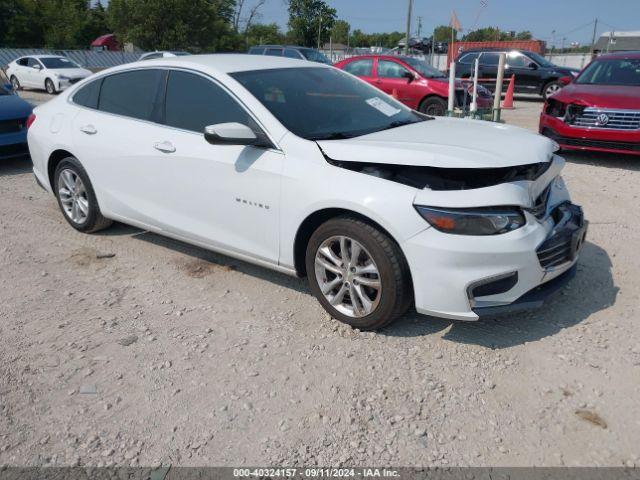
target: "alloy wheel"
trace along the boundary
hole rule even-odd
[[[80,177],[72,169],[65,169],[60,172],[58,180],[58,192],[61,204],[66,215],[76,224],[81,224],[85,222],[89,214],[89,200],[85,186]]]
[[[545,94],[547,98],[559,91],[561,88],[558,84],[554,83],[553,83],[546,87]]]
[[[11,79],[11,83],[14,90],[16,91],[20,89],[20,84],[18,80],[15,76],[12,76]]]
[[[55,87],[53,83],[50,79],[47,79],[45,87],[46,87],[46,89],[47,93],[52,94],[56,93],[55,92]]]
[[[318,284],[322,293],[328,302],[339,312],[350,317],[363,317],[372,313],[377,307],[380,301],[382,290],[380,274],[377,266],[371,255],[362,244],[347,236],[332,236],[324,241],[318,248],[315,258],[315,273]]]

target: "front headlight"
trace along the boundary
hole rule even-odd
[[[63,80],[70,80],[70,77],[63,75],[58,74],[57,77],[58,79]]]
[[[505,233],[515,230],[523,226],[526,221],[520,209],[513,207],[499,207],[456,209],[420,206],[414,206],[419,214],[432,226],[438,230],[446,233],[462,235],[493,235]]]

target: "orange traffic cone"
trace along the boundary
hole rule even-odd
[[[502,109],[514,109],[513,99],[514,93],[515,79],[515,75],[512,75],[506,93],[505,98],[502,104]]]
[[[397,89],[394,88],[392,91],[392,97],[396,99],[397,101],[398,97],[399,99]]]

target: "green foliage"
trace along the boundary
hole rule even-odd
[[[320,34],[320,43],[328,41],[330,33],[336,20],[336,9],[329,7],[323,0],[289,0],[289,6],[288,10],[289,14],[289,29],[288,36],[291,41],[302,46],[312,47],[317,46]]]
[[[396,47],[399,41],[405,39],[405,33],[400,32],[378,33],[367,34],[357,29],[353,31],[351,38],[351,47],[364,47],[377,46],[389,48],[393,48]]]
[[[282,44],[286,42],[285,35],[280,30],[279,26],[275,23],[269,24],[253,24],[247,29],[246,36],[246,48],[256,45],[265,44]]]
[[[533,37],[530,31],[523,31],[516,34],[513,38],[510,32],[498,29],[494,27],[487,27],[479,29],[470,32],[463,37],[462,41],[494,41],[523,40],[531,40]]]
[[[195,51],[209,50],[222,51],[236,48],[240,42],[240,37],[232,31],[231,25],[235,4],[234,0],[110,0],[108,12],[108,23],[121,42],[130,42],[143,49],[150,50],[189,49]]]
[[[451,42],[451,36],[452,28],[447,25],[439,25],[434,29],[433,38],[434,42]],[[454,29],[454,42],[457,38],[458,32]]]
[[[331,37],[333,43],[338,43],[347,44],[350,30],[350,24],[343,20],[336,20],[331,31]]]

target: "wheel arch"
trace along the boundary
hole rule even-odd
[[[544,93],[547,87],[550,83],[554,83],[559,82],[559,81],[561,77],[559,76],[552,76],[550,77],[545,79],[542,83],[539,93],[540,95],[544,95]]]
[[[423,104],[423,103],[432,98],[437,98],[445,102],[446,103],[448,103],[448,98],[441,95],[437,93],[432,92],[427,94],[423,97],[421,99],[418,103],[418,110]]]
[[[345,208],[335,208],[331,207],[318,210],[308,215],[302,222],[297,230],[294,241],[294,265],[296,273],[300,277],[305,277],[307,273],[306,271],[305,258],[307,246],[313,233],[320,225],[333,218],[348,215],[359,219],[369,224],[382,232],[398,245],[400,251],[404,254],[397,239],[391,234],[389,230],[371,218],[361,213]],[[411,284],[412,286],[412,281],[410,277]]]
[[[72,153],[66,150],[62,149],[57,149],[51,153],[48,159],[47,164],[47,173],[50,186],[52,191],[54,190],[54,177],[55,171],[59,163],[64,159],[70,157],[77,158]]]

